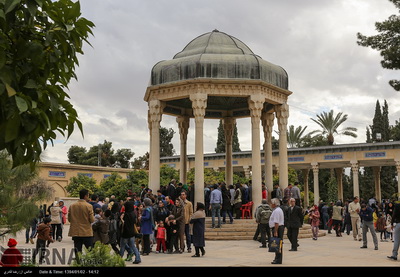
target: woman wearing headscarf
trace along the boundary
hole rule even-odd
[[[140,254],[135,245],[135,234],[134,230],[137,219],[136,215],[134,212],[134,205],[132,201],[127,201],[124,205],[125,210],[121,215],[121,221],[122,225],[121,229],[120,250],[120,256],[123,257],[126,245],[127,243],[129,247],[128,252],[128,256],[126,261],[131,261],[133,255],[135,255],[135,259],[133,263],[137,264],[141,262]]]
[[[175,217],[176,224],[178,225],[178,240],[180,241],[179,252],[180,253],[182,253],[183,252],[185,248],[184,235],[185,228],[184,213],[184,205],[183,201],[179,198],[177,198],[175,202],[175,210],[174,208],[173,214]]]
[[[190,221],[192,234],[192,241],[195,248],[195,255],[191,256],[193,257],[200,257],[200,250],[201,252],[201,256],[205,256],[205,249],[204,251],[205,243],[205,239],[204,235],[205,231],[205,221],[206,215],[204,209],[205,211],[205,205],[202,203],[198,202],[196,206],[196,211],[193,213]]]
[[[317,240],[318,236],[320,220],[320,214],[318,210],[318,206],[316,205],[314,205],[310,210],[311,225],[313,237],[313,240]]]
[[[151,199],[147,198],[146,197],[143,201],[144,206],[140,219],[141,228],[141,232],[143,235],[143,255],[147,255],[151,252],[150,239],[150,235],[153,234],[154,229],[155,225],[154,226],[153,212],[152,203]]]

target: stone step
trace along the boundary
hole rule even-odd
[[[232,224],[228,223],[222,224],[221,228],[211,228],[211,218],[207,216],[206,221],[205,239],[208,240],[252,240],[254,236],[257,226],[257,224],[254,219],[238,219],[234,220]],[[300,228],[299,233],[299,239],[306,238],[312,238],[312,232],[310,224],[304,224],[302,228]],[[320,231],[318,236],[323,236],[326,234],[324,231]],[[286,228],[285,230],[284,238],[286,238]]]

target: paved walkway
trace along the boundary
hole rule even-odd
[[[127,262],[127,266],[132,267],[246,267],[327,267],[400,267],[400,261],[392,261],[386,258],[391,254],[393,244],[391,241],[387,242],[379,242],[379,250],[374,250],[371,234],[368,234],[369,245],[367,249],[361,249],[362,242],[358,241],[354,241],[351,233],[349,236],[345,234],[341,237],[336,237],[335,234],[328,234],[315,241],[311,239],[299,239],[300,246],[297,252],[289,251],[289,240],[284,240],[283,265],[271,265],[274,255],[273,253],[268,253],[265,248],[259,248],[260,243],[252,240],[230,241],[206,241],[206,252],[205,256],[196,258],[190,257],[195,253],[169,254],[151,252],[150,255],[141,257],[142,263],[134,266],[131,262]],[[53,265],[58,266],[62,266],[63,264],[58,256],[54,254],[54,249],[57,249],[57,253],[62,254],[64,250],[67,261],[72,250],[73,244],[71,238],[67,236],[69,225],[66,225],[63,233],[65,238],[62,242],[51,243],[49,249],[52,254],[49,258],[55,261]],[[28,254],[34,249],[34,244],[25,244],[25,234],[22,232],[17,235],[18,244],[18,248],[29,249]],[[1,241],[1,246],[6,248],[8,239]]]

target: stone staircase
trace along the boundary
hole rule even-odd
[[[254,219],[238,219],[234,220],[232,224],[228,223],[224,224],[223,223],[221,228],[211,228],[211,217],[207,217],[206,222],[205,239],[208,240],[252,240],[254,236],[257,226],[257,224]],[[299,231],[298,239],[307,238],[312,238],[312,233],[310,224],[304,224],[302,228]],[[322,230],[319,231],[319,236],[325,236],[326,232]],[[285,233],[284,238],[286,238],[286,228]],[[217,223],[217,217],[216,220]]]

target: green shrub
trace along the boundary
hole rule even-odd
[[[102,242],[97,241],[94,246],[94,247],[88,250],[86,248],[82,253],[78,253],[78,257],[73,262],[70,266],[79,267],[125,267],[125,262],[123,258],[112,250],[110,245],[106,245],[101,243]]]

